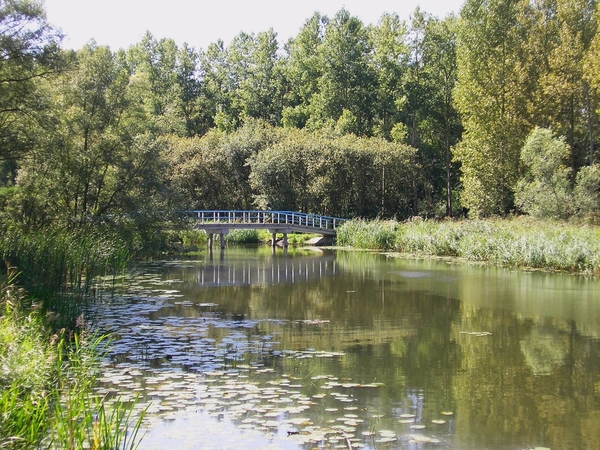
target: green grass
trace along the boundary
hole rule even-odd
[[[130,248],[114,230],[93,226],[77,229],[7,230],[0,236],[0,256],[8,269],[8,274],[0,277],[0,448],[91,448],[98,449],[135,448],[139,440],[137,435],[142,415],[134,419],[128,406],[113,402],[109,405],[105,399],[94,397],[92,389],[96,379],[98,362],[104,347],[103,339],[90,334],[80,315],[82,302],[93,293],[93,281],[96,276],[120,273],[130,256]]]
[[[368,221],[357,219],[345,223],[337,230],[336,241],[338,245],[361,249],[394,250],[397,223],[393,221]]]
[[[588,225],[578,225],[520,217],[512,219],[502,219],[447,221],[414,220],[402,223],[390,222],[353,220],[343,225],[338,231],[338,245],[356,248],[385,250],[427,256],[455,257],[471,261],[478,261],[507,266],[534,268],[588,274],[600,274],[600,228]]]
[[[0,448],[49,448],[72,449],[86,448],[99,449],[134,449],[140,441],[138,434],[143,414],[136,418],[131,415],[132,407],[118,402],[109,404],[104,398],[94,397],[92,389],[96,380],[99,359],[105,347],[104,338],[89,334],[82,323],[80,331],[72,334],[65,330],[55,333],[47,326],[39,308],[27,309],[22,308],[24,292],[10,281],[2,290],[0,297],[0,399]]]
[[[257,244],[261,242],[261,238],[259,230],[253,229],[235,229],[230,231],[226,236],[225,234],[225,239],[228,244]]]

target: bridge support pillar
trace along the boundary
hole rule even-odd
[[[225,247],[225,235],[226,234],[222,233],[220,235],[220,245],[221,249],[224,249]]]
[[[208,247],[211,248],[212,248],[213,242],[213,234],[210,234],[209,232],[208,237]]]
[[[276,237],[277,233],[275,232],[270,233],[272,234],[272,238],[271,243],[272,247],[276,247],[277,239]]]
[[[283,233],[283,246],[284,248],[288,248],[288,237],[287,233]]]

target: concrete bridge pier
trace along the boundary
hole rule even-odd
[[[288,248],[288,233],[291,231],[287,229],[282,230],[277,229],[273,230],[269,230],[269,231],[272,235],[271,245],[274,247],[277,245],[277,241],[276,237],[277,233],[282,233],[283,235],[283,248]]]
[[[228,234],[229,230],[227,229],[224,229],[220,230],[215,230],[216,232],[207,233],[208,235],[208,248],[212,248],[214,240],[214,234],[219,234],[220,238],[220,245],[221,249],[225,249],[225,235]]]

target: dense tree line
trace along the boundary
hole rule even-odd
[[[47,23],[42,6],[36,1],[10,0],[0,2],[0,102],[1,220],[39,227],[54,222],[72,223],[119,213],[198,208],[259,208],[290,209],[352,217],[439,217],[466,212],[475,216],[521,212],[551,217],[598,214],[600,183],[597,161],[600,38],[597,34],[597,8],[594,0],[466,0],[459,17],[439,19],[417,9],[406,22],[394,14],[384,14],[376,25],[367,25],[344,8],[330,18],[315,12],[291,40],[281,45],[272,29],[254,35],[242,32],[227,45],[220,40],[201,50],[146,34],[138,44],[114,51],[91,42],[76,52],[60,49],[60,35]]]

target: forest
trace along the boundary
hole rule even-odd
[[[284,209],[346,217],[393,218],[462,216],[479,217],[525,214],[560,219],[576,217],[595,218],[600,210],[600,170],[595,153],[599,134],[600,38],[597,34],[597,2],[586,0],[467,0],[459,15],[440,19],[418,9],[406,20],[393,13],[383,14],[377,24],[366,24],[343,8],[333,18],[314,13],[291,40],[280,44],[273,29],[255,34],[239,33],[229,44],[217,41],[204,50],[148,34],[127,49],[111,49],[91,42],[76,51],[61,49],[61,34],[47,22],[42,2],[12,0],[0,2],[0,219],[2,228],[40,229],[123,214],[198,209]]]

